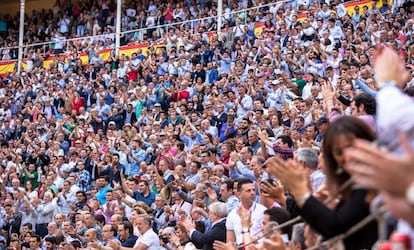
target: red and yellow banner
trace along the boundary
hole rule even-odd
[[[9,61],[5,62],[0,62],[0,75],[4,75],[8,73],[13,72],[15,68],[15,63],[17,62],[13,61]]]
[[[132,45],[124,46],[120,48],[120,55],[130,56],[139,49],[141,49],[143,54],[147,56],[148,50],[148,44],[140,44],[138,45]],[[348,2],[344,4],[344,5],[349,15],[353,16],[355,6],[360,6],[360,11],[362,14],[362,7],[367,6],[370,10],[372,7],[372,0],[361,0],[359,1]],[[15,67],[16,61],[8,61],[6,62],[0,62],[0,76],[3,76],[14,71]],[[106,62],[111,56],[112,49],[105,49],[99,52],[99,56]],[[259,22],[255,24],[254,33],[256,36],[261,34],[264,29],[264,22]],[[50,68],[56,58],[56,57],[52,55],[47,59],[43,63],[43,67],[46,69]],[[89,61],[87,53],[81,53],[80,56],[83,65],[87,65]],[[304,21],[307,17],[307,13],[298,13],[298,21]],[[383,1],[385,1],[391,4],[391,0],[381,0],[376,2],[376,7],[379,8],[382,6]],[[207,36],[210,43],[213,37],[218,34],[215,32],[209,32]],[[165,44],[156,44],[152,45],[157,49],[160,47],[165,46]],[[24,71],[26,68],[26,63],[21,64]],[[222,35],[225,35],[226,29],[222,30]],[[68,57],[65,55],[61,55],[65,58]]]
[[[148,54],[148,44],[140,44],[138,45],[131,45],[120,47],[119,55],[129,56],[130,57],[133,53],[138,51],[138,49],[141,49],[143,54],[146,55]],[[3,76],[9,73],[14,72],[16,61],[8,61],[6,62],[0,62],[0,76]],[[47,59],[43,61],[43,69],[49,69],[53,64],[57,58],[55,55],[50,55]],[[104,49],[99,52],[99,56],[103,59],[104,63],[108,61],[111,55],[113,49]],[[79,56],[83,65],[87,65],[89,61],[88,55],[85,51],[79,54]],[[154,44],[156,51],[160,47],[165,46],[165,44]],[[26,70],[26,63],[23,61],[22,66],[23,71]],[[62,55],[58,57],[67,59],[67,55]]]
[[[354,10],[355,6],[359,6],[360,11],[358,12],[361,13],[364,6],[366,6],[369,8],[367,9],[372,9],[372,0],[362,0],[360,1],[355,1],[344,3],[344,7],[346,8],[348,14],[352,17],[354,14]],[[302,22],[303,21],[307,18],[307,13],[299,13],[298,16],[298,21]],[[390,5],[392,1],[390,0],[379,0],[381,1],[376,1],[376,7],[379,8],[383,5],[383,1],[388,2]]]

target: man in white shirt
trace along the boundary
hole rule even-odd
[[[65,37],[61,36],[59,32],[56,32],[52,39],[52,40],[55,44],[54,51],[55,54],[60,54],[64,51],[63,50],[65,39]]]
[[[268,97],[267,99],[268,107],[275,107],[279,112],[284,102],[284,93],[282,89],[279,86],[280,83],[279,80],[274,80],[268,84],[271,91],[269,91]]]
[[[261,237],[263,233],[262,231],[264,211],[267,209],[264,206],[255,202],[256,198],[255,186],[251,180],[247,179],[238,180],[237,190],[238,196],[240,199],[240,205],[231,211],[227,218],[226,224],[227,232],[227,242],[234,242],[237,244],[243,244],[243,233],[249,233],[257,237]],[[251,224],[250,228],[242,228],[241,219],[238,213],[238,209],[245,209],[250,211],[251,217]]]
[[[330,18],[328,23],[328,27],[330,35],[335,39],[342,39],[344,35],[343,34],[342,29],[338,26],[335,25],[335,19],[331,18]]]
[[[202,134],[211,134],[213,138],[218,137],[218,132],[217,127],[213,126],[210,125],[210,121],[207,119],[203,119],[201,123],[201,128]]]
[[[119,66],[117,70],[117,78],[119,79],[125,76],[128,72],[129,68],[127,64],[122,60],[121,60],[119,64]]]
[[[246,94],[247,90],[245,86],[239,86],[238,89],[239,98],[236,100],[240,100],[237,105],[237,116],[239,119],[243,118],[247,116],[248,111],[251,111],[253,108],[253,102],[252,98],[248,95]]]
[[[134,249],[151,250],[157,250],[161,248],[160,243],[160,241],[157,235],[153,230],[151,226],[151,218],[147,215],[142,215],[137,218],[137,226],[139,231],[141,235],[138,239],[135,244]]]

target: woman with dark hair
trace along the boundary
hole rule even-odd
[[[348,172],[344,169],[346,162],[344,151],[352,145],[353,141],[357,138],[372,141],[375,139],[375,135],[372,131],[364,122],[357,118],[349,116],[344,116],[336,120],[330,124],[326,131],[322,148],[325,166],[326,184],[332,195],[336,196],[339,200],[334,209],[332,210],[325,205],[311,194],[308,185],[308,180],[304,171],[300,169],[298,163],[292,160],[285,162],[274,156],[264,164],[270,174],[277,177],[291,193],[294,197],[300,213],[303,218],[308,224],[325,238],[331,238],[340,234],[343,234],[370,214],[370,207],[366,200],[368,191],[349,182],[350,176]],[[370,249],[377,239],[377,227],[376,222],[371,222],[350,236],[344,239],[345,249]]]
[[[206,147],[215,147],[213,137],[210,133],[207,133],[203,135],[203,139],[205,143]]]
[[[275,138],[279,137],[279,136],[283,135],[283,131],[282,120],[281,115],[277,114],[276,114],[272,116],[271,116],[269,120],[270,122],[270,126]]]
[[[24,184],[26,184],[25,190],[25,194],[26,196],[29,200],[33,198],[37,198],[38,197],[38,193],[35,186],[33,185],[31,181],[28,181]]]
[[[193,108],[194,110],[199,112],[203,112],[204,109],[203,104],[203,97],[198,95],[194,95],[192,99],[192,101],[194,104],[194,108]]]

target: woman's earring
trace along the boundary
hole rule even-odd
[[[343,174],[344,172],[344,171],[343,167],[339,166],[335,172],[336,175],[339,176]]]

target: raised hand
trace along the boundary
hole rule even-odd
[[[207,191],[208,196],[212,201],[216,201],[218,200],[216,191],[212,188],[209,188]]]
[[[332,100],[336,95],[336,93],[332,86],[328,83],[324,83],[326,84],[321,85],[321,92],[324,100]]]
[[[414,151],[412,150],[407,136],[401,136],[401,144],[404,150],[404,155],[402,156],[393,154],[380,148],[366,141],[360,140],[355,140],[352,147],[346,150],[345,155],[349,163],[345,166],[348,172],[350,172],[354,181],[359,184],[367,188],[386,191],[392,195],[399,197],[404,197],[405,195],[406,189],[414,179],[414,174],[412,170],[412,164],[414,161]]]
[[[272,157],[265,162],[265,166],[268,173],[273,176],[277,177],[283,184],[290,191],[294,197],[298,198],[304,195],[309,192],[308,183],[308,179],[304,170],[300,167],[298,163],[293,160],[284,161],[280,158],[276,157]]]
[[[271,197],[275,199],[281,199],[284,195],[284,189],[283,185],[275,183],[271,183],[267,181],[264,181],[260,187],[263,194],[264,192],[266,195]]]
[[[394,81],[400,88],[406,83],[410,76],[409,71],[405,68],[405,64],[402,58],[398,55],[396,51],[390,48],[383,45],[380,45],[377,50],[375,55],[373,59],[375,76],[377,82],[377,86],[380,87],[384,84],[385,81]]]

